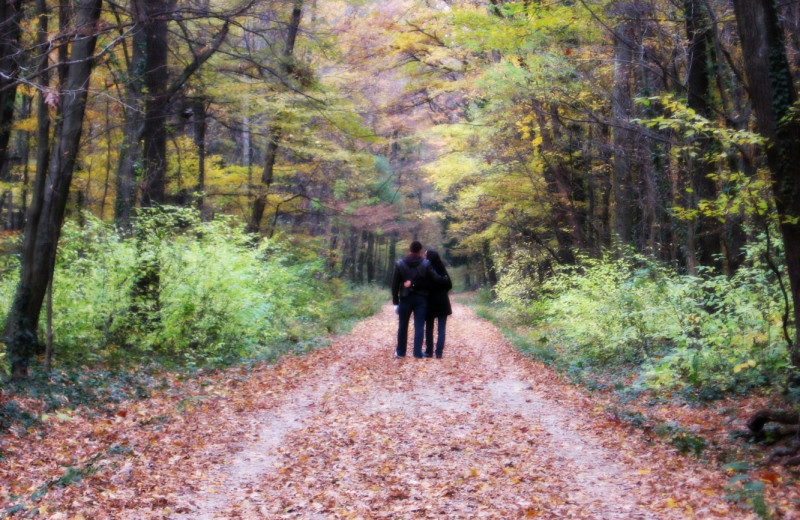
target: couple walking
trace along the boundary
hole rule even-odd
[[[399,319],[395,357],[401,358],[406,356],[409,320],[413,313],[414,320],[413,354],[415,358],[433,357],[434,353],[433,331],[434,322],[438,321],[438,332],[435,347],[435,358],[442,358],[445,338],[447,316],[453,313],[447,293],[452,287],[452,282],[438,253],[431,249],[422,254],[422,244],[418,241],[412,241],[409,247],[409,253],[396,263],[392,284],[392,297]],[[426,351],[422,352],[423,334],[425,339]]]

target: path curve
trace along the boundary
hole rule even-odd
[[[590,397],[560,382],[551,372],[517,354],[493,325],[477,318],[469,308],[455,304],[444,359],[393,359],[396,319],[391,307],[356,326],[352,333],[338,338],[330,349],[309,354],[309,371],[283,401],[268,411],[254,412],[247,418],[252,428],[247,440],[210,447],[209,457],[220,462],[193,485],[195,492],[177,496],[172,519],[496,519],[529,518],[658,519],[725,516],[728,507],[710,493],[697,497],[697,486],[687,486],[683,495],[674,480],[720,477],[677,456],[673,465],[664,464],[664,453],[652,450],[587,410],[592,405]]]

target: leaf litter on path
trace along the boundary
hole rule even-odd
[[[396,317],[390,308],[356,326],[350,334],[336,338],[330,348],[283,360],[277,365],[256,367],[248,374],[229,371],[183,386],[180,398],[170,393],[131,405],[124,415],[103,421],[75,420],[70,429],[58,429],[32,451],[46,449],[48,443],[93,444],[93,451],[124,445],[119,454],[109,456],[76,485],[54,488],[36,505],[42,518],[147,519],[472,519],[555,518],[598,519],[749,518],[751,514],[724,500],[726,475],[660,444],[652,444],[623,426],[607,420],[591,396],[564,383],[548,369],[519,355],[493,326],[462,305],[455,305],[443,359],[395,359]],[[63,456],[29,468],[37,483],[18,477],[13,490],[33,488],[65,462]]]

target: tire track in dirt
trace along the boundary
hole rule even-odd
[[[206,492],[178,497],[183,512],[169,518],[216,519],[288,519],[547,518],[658,519],[715,517],[729,506],[696,480],[723,478],[660,447],[649,447],[591,412],[592,398],[560,382],[552,373],[515,352],[493,325],[477,318],[469,308],[455,304],[453,317],[448,322],[448,338],[444,359],[393,359],[397,318],[388,305],[382,313],[359,324],[351,333],[335,340],[330,350],[308,354],[321,358],[304,380],[281,405],[252,417],[259,425],[258,437],[242,446],[208,475],[208,485],[198,484]],[[675,479],[696,484],[676,487]]]

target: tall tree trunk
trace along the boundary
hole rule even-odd
[[[540,102],[534,100],[534,108],[541,138],[541,155],[545,163],[544,174],[551,195],[551,221],[559,248],[558,256],[560,262],[569,264],[574,262],[574,249],[581,248],[585,242],[584,229],[585,215],[580,213],[575,206],[575,194],[569,178],[569,174],[565,166],[557,156],[558,118],[556,107],[552,107],[547,112]],[[564,223],[569,226],[565,229]]]
[[[770,140],[765,151],[772,179],[776,206],[780,217],[780,227],[783,237],[785,254],[794,306],[795,340],[790,348],[792,364],[796,372],[800,372],[800,221],[800,120],[792,111],[792,105],[798,101],[798,95],[792,80],[775,2],[771,0],[733,0],[734,8],[740,35],[751,101],[756,115],[759,132]]]
[[[146,53],[144,75],[144,85],[147,91],[144,126],[142,163],[144,176],[142,194],[142,205],[146,207],[164,203],[166,199],[166,159],[168,96],[167,90],[169,78],[167,63],[168,49],[168,22],[173,1],[166,2],[162,0],[142,0],[145,9],[147,20],[143,28]]]
[[[388,287],[391,285],[395,262],[400,259],[397,256],[397,245],[398,239],[395,233],[389,239],[387,255],[387,261],[384,280],[384,285]]]
[[[275,162],[282,134],[282,130],[279,119],[281,115],[277,114],[267,133],[268,137],[265,159],[265,165],[262,173],[261,184],[257,191],[247,229],[251,233],[259,233],[260,225],[266,205],[268,192],[273,180]],[[302,17],[303,0],[293,0],[293,8],[287,30],[286,41],[281,58],[280,69],[283,76],[288,79],[294,72],[294,48]]]
[[[684,5],[687,36],[689,40],[687,82],[688,106],[702,116],[707,118],[711,116],[710,96],[710,75],[714,67],[714,47],[713,34],[705,0],[685,0]],[[700,213],[692,231],[696,238],[696,249],[689,251],[700,265],[714,267],[721,271],[722,226],[717,219]],[[693,192],[695,202],[693,209],[702,200],[715,200],[719,194],[715,181],[709,176],[714,173],[714,163],[701,155],[690,163]],[[712,136],[702,135],[696,139],[697,148],[703,153],[710,152],[716,144]]]
[[[50,83],[50,74],[48,70],[49,62],[49,53],[42,53],[38,67],[40,81],[43,89],[39,94],[37,104],[37,143],[36,170],[34,179],[32,207],[41,197],[44,179],[46,178],[48,165],[50,161],[50,137],[51,121],[46,92]],[[50,13],[46,0],[37,0],[37,14],[38,18],[37,43],[40,48],[45,48],[48,36],[48,20]]]
[[[268,131],[268,138],[265,155],[265,164],[261,180],[261,184],[258,188],[258,192],[253,204],[251,216],[246,230],[251,233],[258,233],[266,206],[268,192],[273,181],[274,168],[282,132],[281,128],[276,124],[272,124]]]
[[[11,220],[11,203],[8,204],[9,208],[8,213],[7,222],[4,226],[3,221],[3,209],[6,205],[6,201],[12,198],[12,194],[11,190],[3,190],[0,194],[0,229],[7,229],[10,224]]]
[[[146,5],[140,0],[132,0],[132,9],[134,21],[131,33],[130,57],[126,52],[127,72],[127,81],[124,91],[124,125],[116,178],[116,195],[114,211],[114,222],[119,229],[129,229],[136,201],[137,185],[136,187],[137,168],[141,168],[141,141],[144,129],[144,72],[146,65],[146,34],[144,29],[147,19]]]
[[[10,310],[5,335],[8,340],[8,355],[13,377],[18,379],[27,378],[29,361],[38,345],[37,329],[46,289],[52,278],[55,256],[78,150],[85,111],[90,77],[93,64],[92,58],[97,37],[96,24],[100,16],[102,0],[82,0],[77,6],[76,30],[71,45],[71,54],[60,98],[62,119],[56,135],[46,178],[37,179],[37,192],[29,210],[23,245],[20,280]],[[39,146],[48,146],[46,141]]]
[[[613,201],[613,235],[622,244],[630,244],[633,239],[633,221],[634,209],[632,160],[633,148],[633,132],[629,128],[633,108],[632,101],[633,37],[633,24],[626,20],[618,26],[614,44],[614,84],[612,96],[612,107],[614,120],[616,125],[613,131],[613,174],[612,179]]]
[[[248,169],[248,182],[252,182],[251,175],[251,136],[250,119],[248,115],[244,115],[242,123],[242,133],[241,137],[242,143],[242,165]]]
[[[0,2],[0,175],[4,174],[9,167],[7,163],[11,129],[14,113],[14,106],[16,95],[16,88],[20,66],[18,58],[19,52],[19,40],[21,32],[22,6],[22,0],[7,0]]]
[[[112,137],[110,117],[110,100],[106,98],[105,115],[106,153],[105,174],[100,204],[99,214],[100,220],[104,219],[105,213],[106,202],[108,194],[110,178],[112,166]],[[107,89],[109,86],[107,83]]]
[[[484,278],[489,285],[493,287],[497,284],[498,278],[493,258],[491,254],[490,244],[488,240],[484,240],[482,244],[481,259],[483,270]]]
[[[349,271],[349,278],[352,283],[357,283],[358,263],[358,258],[359,234],[355,228],[351,228],[350,238],[348,243]]]
[[[364,276],[366,271],[367,255],[365,248],[366,243],[368,239],[367,237],[368,233],[366,230],[362,230],[360,239],[358,242],[358,250],[356,268],[356,277],[355,282],[362,285],[364,282]]]
[[[207,125],[206,102],[204,97],[199,97],[193,100],[193,110],[194,142],[197,149],[198,161],[198,178],[195,190],[197,198],[197,206],[204,219],[207,218],[205,204],[205,170],[206,148],[205,146]]]
[[[368,283],[373,283],[376,278],[376,259],[375,236],[374,232],[369,232],[367,239],[367,250],[366,254],[367,258],[367,263],[366,270]]]

